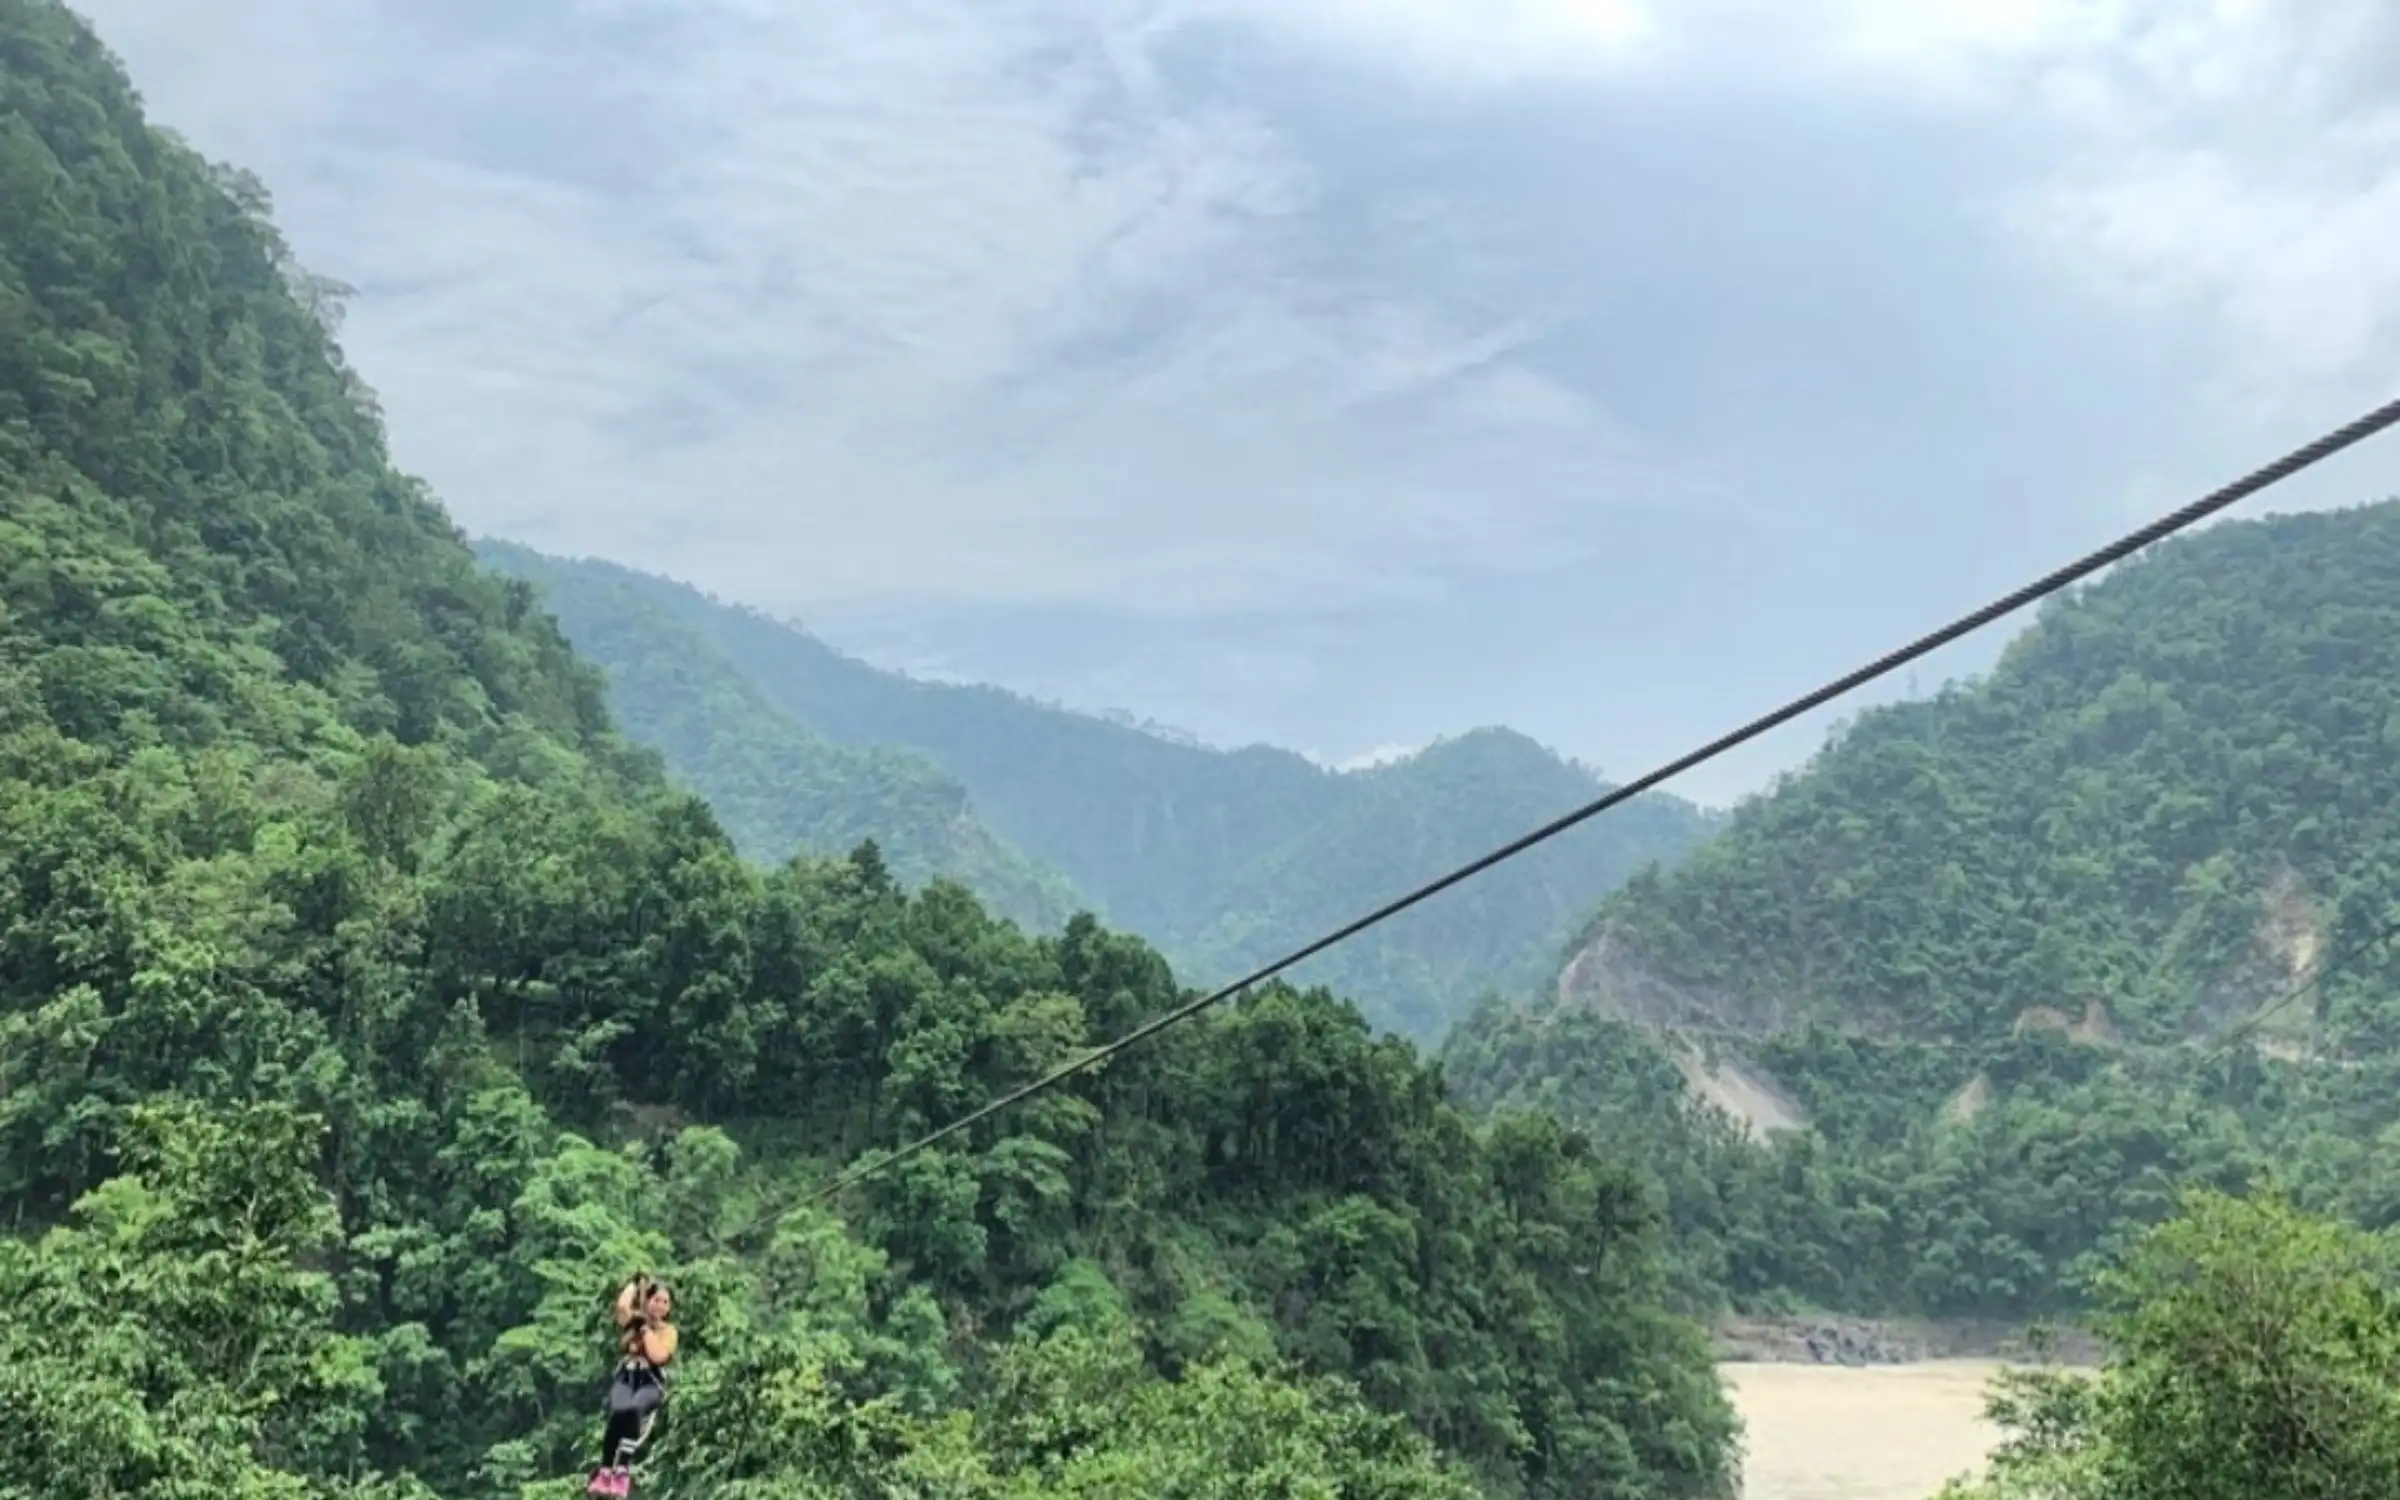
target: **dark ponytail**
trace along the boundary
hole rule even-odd
[[[657,1292],[666,1291],[672,1298],[673,1292],[671,1286],[663,1279],[642,1271],[636,1275],[633,1309],[637,1317],[644,1316],[651,1297]]]

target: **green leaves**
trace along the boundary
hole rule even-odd
[[[669,1493],[747,1496],[921,1497],[925,1500],[1091,1500],[1137,1494],[1189,1500],[1471,1500],[1477,1490],[1396,1419],[1373,1416],[1338,1388],[1299,1386],[1237,1364],[1209,1364],[1171,1383],[1146,1373],[1139,1350],[1118,1330],[1073,1330],[1010,1345],[999,1357],[990,1394],[974,1412],[930,1420],[910,1417],[890,1402],[846,1402],[834,1391],[838,1376],[821,1363],[778,1363],[692,1397],[690,1457],[661,1478]]]
[[[0,1334],[0,1354],[35,1401],[29,1413],[12,1417],[24,1462],[50,1495],[196,1496],[204,1485],[244,1495],[307,1495],[303,1473],[336,1471],[358,1460],[367,1411],[383,1394],[366,1343],[334,1332],[335,1289],[325,1273],[307,1267],[331,1245],[337,1227],[330,1204],[312,1179],[320,1126],[282,1107],[265,1104],[223,1116],[178,1106],[144,1107],[133,1114],[125,1157],[131,1169],[78,1204],[78,1223],[25,1246],[0,1242],[0,1269],[17,1293],[18,1314]]]
[[[2245,1200],[2195,1193],[2179,1216],[2149,1232],[2101,1278],[2108,1362],[2093,1378],[2044,1374],[2013,1377],[1996,1394],[1990,1410],[2008,1433],[1988,1481],[1947,1491],[1949,1500],[2323,1500],[2385,1492],[2400,1469],[2400,1295],[2395,1295],[2396,1248],[2345,1227],[2305,1218],[2271,1195]]]
[[[2400,1297],[2394,1294],[2400,1256],[2346,1227],[2304,1219],[2275,1197],[2246,1201],[2195,1195],[2183,1216],[2153,1232],[2103,1283],[2100,1328],[2111,1343],[2112,1363],[2100,1390],[2097,1421],[2121,1451],[2103,1469],[2127,1500],[2175,1495],[2194,1500],[2298,1500],[2368,1493],[2400,1471]]]

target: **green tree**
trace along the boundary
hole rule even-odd
[[[2400,1296],[2395,1296],[2393,1247],[2342,1225],[2306,1218],[2277,1198],[2236,1199],[2204,1194],[2191,1197],[2183,1215],[2152,1230],[2104,1278],[2098,1325],[2110,1343],[2108,1362],[2096,1377],[2048,1374],[2017,1377],[1991,1405],[2008,1435],[1985,1482],[1950,1486],[1945,1500],[2324,1500],[2389,1492],[2400,1473]]]

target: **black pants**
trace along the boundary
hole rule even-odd
[[[628,1468],[651,1435],[666,1399],[665,1383],[657,1372],[642,1368],[618,1369],[607,1391],[601,1462],[601,1468]]]

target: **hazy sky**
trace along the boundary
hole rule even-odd
[[[397,452],[472,530],[662,571],[804,622],[880,660],[1342,758],[1501,721],[1624,776],[1640,771],[2382,400],[2400,365],[2400,6],[2354,0],[746,0],[82,0],[162,122],[263,177],[302,259],[359,287],[344,343],[385,402]],[[2400,440],[2387,440],[2272,503],[2349,503],[2400,490]],[[1737,795],[1814,747],[1815,725],[1687,782],[1709,801]],[[1927,670],[1921,685],[1987,661],[1996,639]]]

